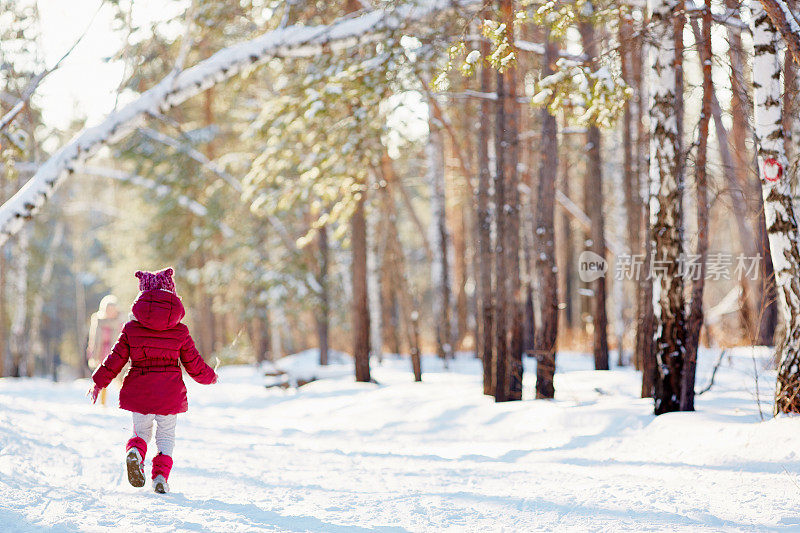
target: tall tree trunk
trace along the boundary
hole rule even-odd
[[[6,376],[7,364],[6,364],[8,353],[7,349],[8,335],[7,323],[8,319],[8,313],[6,291],[8,265],[5,257],[5,245],[0,245],[0,378]],[[0,175],[0,201],[4,202],[7,198],[7,177],[4,173]],[[9,165],[13,162],[9,159],[4,161],[4,165]]]
[[[454,301],[454,310],[452,323],[452,336],[455,341],[453,348],[454,352],[461,350],[462,344],[467,331],[467,324],[468,306],[466,288],[468,274],[466,256],[466,237],[467,226],[465,209],[468,200],[463,187],[456,186],[454,191],[457,202],[451,212],[453,235],[453,267],[454,289],[455,296]],[[468,179],[465,175],[464,182]]]
[[[507,257],[507,281],[508,315],[510,331],[507,366],[508,380],[507,400],[522,400],[523,366],[524,305],[521,288],[520,249],[520,204],[518,164],[519,160],[519,106],[517,100],[517,71],[515,63],[511,63],[503,73],[506,89],[503,102],[505,109],[505,122],[503,126],[504,150],[497,157],[502,160],[506,182],[507,207],[501,210],[506,219],[506,238],[505,253]],[[501,10],[509,43],[514,44],[514,2],[510,0],[501,0]]]
[[[367,254],[370,321],[370,342],[372,355],[376,357],[379,363],[383,363],[383,329],[382,324],[381,271],[383,248],[385,241],[382,230],[384,211],[376,209],[370,209],[367,215],[367,237],[368,247]],[[377,179],[371,177],[372,190],[375,190]]]
[[[449,238],[446,222],[445,174],[443,145],[441,129],[443,121],[437,106],[430,103],[429,135],[427,145],[428,169],[428,179],[431,192],[431,207],[432,213],[430,234],[433,255],[432,274],[432,284],[434,291],[433,317],[435,324],[437,355],[445,361],[445,366],[452,356],[451,335],[451,296],[449,262],[448,258]]]
[[[758,185],[752,178],[750,169],[755,166],[757,171],[758,164],[753,165],[755,159],[746,147],[746,139],[752,134],[747,119],[750,115],[749,101],[751,96],[745,82],[745,68],[746,64],[740,30],[729,24],[727,30],[729,59],[731,64],[730,80],[732,97],[731,106],[732,123],[731,136],[739,187],[748,200],[751,218],[754,222],[757,247],[757,252],[762,256],[760,277],[761,283],[757,296],[759,319],[756,343],[763,345],[772,345],[774,341],[778,312],[777,296],[770,248],[766,230],[763,202]],[[740,21],[739,13],[740,5],[739,0],[726,0],[726,6],[730,13],[732,22]]]
[[[781,66],[777,52],[778,34],[760,3],[755,2],[750,5],[754,48],[753,71],[754,101],[754,129],[757,142],[758,160],[767,229],[781,308],[785,324],[784,335],[775,352],[779,361],[775,405],[775,413],[800,412],[800,285],[796,282],[800,276],[800,251],[798,245],[800,238],[792,201],[789,176],[780,173],[789,167],[784,148],[781,124],[781,96],[780,76]]]
[[[635,162],[633,130],[634,126],[633,122],[636,115],[636,109],[639,105],[636,94],[625,101],[622,123],[623,174],[622,178],[625,212],[627,223],[627,239],[631,255],[636,256],[642,252],[641,247],[642,203],[640,193],[641,186]],[[618,28],[620,48],[621,72],[624,81],[631,87],[636,86],[631,63],[637,60],[637,42],[634,38],[633,19],[630,13],[622,12]],[[633,279],[634,294],[637,298],[634,320],[638,330],[639,314],[643,310],[638,304],[638,279]],[[624,284],[616,288],[616,284],[621,284],[622,280],[615,280],[615,291],[618,295],[618,306],[625,304],[622,300],[626,291]],[[619,335],[618,360],[620,364],[624,364],[623,336]],[[641,359],[637,357],[637,352],[634,346],[633,364],[637,369],[641,369]],[[624,329],[624,324],[619,324],[618,329]]]
[[[382,208],[388,215],[389,221],[387,239],[387,262],[392,266],[393,280],[397,288],[398,299],[403,317],[403,322],[410,353],[415,382],[422,381],[421,356],[419,334],[419,314],[416,303],[412,297],[407,275],[405,257],[401,246],[396,222],[397,216],[396,206],[392,198],[391,189],[402,189],[392,166],[391,158],[385,152],[381,159],[381,170],[386,186],[379,189],[382,195]]]
[[[367,382],[371,381],[370,372],[370,314],[367,281],[367,235],[365,211],[366,191],[362,191],[351,220],[352,272],[353,301],[352,306],[352,323],[354,339],[353,344],[353,354],[355,365],[355,379],[359,382]]]
[[[547,106],[542,106],[540,113],[542,127],[541,146],[541,161],[537,194],[536,253],[536,263],[540,286],[541,318],[540,327],[535,340],[537,364],[536,398],[553,398],[555,393],[553,382],[556,362],[556,345],[558,329],[558,291],[554,226],[555,184],[558,171],[558,152],[556,119],[549,111]],[[548,76],[554,72],[554,64],[558,56],[557,44],[551,38],[549,29],[545,29],[544,36],[545,53],[543,59],[542,76]]]
[[[29,235],[30,227],[20,230],[16,243],[16,250],[14,254],[14,283],[13,288],[14,312],[12,316],[10,332],[11,376],[20,377],[26,372],[25,365],[26,360],[25,356],[28,350],[28,331],[26,327],[28,307],[27,303],[28,295],[28,278],[27,273],[30,257]]]
[[[507,216],[505,212],[508,201],[506,194],[506,169],[503,155],[507,149],[505,133],[506,121],[506,109],[505,102],[506,80],[504,74],[497,72],[496,77],[495,129],[495,174],[494,181],[496,226],[495,239],[495,303],[494,307],[495,331],[495,344],[493,373],[494,395],[496,402],[506,401],[508,393],[507,383],[508,361],[508,332],[507,328],[509,299],[508,290],[508,267],[509,255],[507,249]]]
[[[682,371],[680,411],[694,411],[694,406],[696,365],[700,334],[703,323],[703,298],[709,237],[708,238],[709,210],[707,191],[707,159],[708,137],[713,93],[712,76],[712,56],[711,29],[712,23],[711,0],[706,0],[702,18],[703,24],[701,37],[697,42],[699,49],[703,75],[703,88],[702,105],[698,133],[698,146],[695,166],[697,205],[697,220],[698,232],[696,256],[700,272],[695,272],[692,282],[692,298],[686,336],[686,353]]]
[[[626,100],[622,120],[623,154],[623,186],[625,206],[628,224],[628,245],[632,254],[640,254],[640,229],[642,224],[641,215],[642,211],[641,206],[639,176],[635,170],[634,165],[633,122],[638,102],[633,97]],[[631,58],[636,56],[633,52],[635,47],[632,17],[628,14],[624,14],[620,20],[619,31],[621,70],[623,80],[630,86],[634,86],[635,82],[631,70]]]
[[[323,366],[327,365],[329,361],[329,320],[330,314],[329,291],[329,255],[328,230],[326,225],[319,227],[317,238],[319,253],[319,271],[318,282],[320,291],[319,298],[319,307],[316,315],[318,344],[319,350],[319,364]]]
[[[601,134],[597,125],[590,125],[587,134],[587,143],[588,161],[584,196],[586,212],[591,221],[591,251],[605,258],[606,253],[603,208],[603,189],[601,143]],[[592,306],[593,332],[593,351],[596,370],[609,370],[606,298],[606,277],[602,276],[590,284],[593,292]],[[592,22],[582,21],[579,25],[584,51],[590,63],[596,63],[597,51],[595,31]],[[593,11],[591,2],[587,2],[588,9]]]
[[[478,140],[478,182],[477,205],[478,252],[479,258],[478,287],[481,304],[481,329],[480,355],[483,365],[483,390],[486,395],[494,395],[493,377],[493,320],[492,255],[491,228],[492,217],[489,207],[491,178],[489,154],[490,130],[490,100],[481,98],[480,105]],[[480,82],[480,90],[486,94],[491,90],[491,75],[492,67],[485,62],[481,65]],[[489,45],[484,38],[481,43],[482,58],[488,56]]]
[[[576,264],[574,250],[572,219],[568,211],[562,209],[557,227],[558,235],[557,242],[561,243],[559,250],[559,259],[558,263],[559,273],[559,292],[564,303],[559,320],[568,329],[575,327],[576,302],[577,298],[574,298]],[[567,148],[562,151],[562,155],[559,159],[559,182],[558,189],[568,198],[572,198],[571,185],[571,167],[570,150]],[[567,127],[571,111],[564,109],[562,119],[562,127]],[[569,140],[563,139],[567,147]]]
[[[654,313],[657,318],[657,326],[655,346],[657,373],[654,390],[655,414],[679,410],[681,374],[685,351],[685,327],[683,285],[679,264],[683,251],[683,221],[682,196],[683,192],[682,145],[682,54],[683,2],[673,0],[651,0],[653,42],[659,47],[650,53],[654,78],[651,90],[651,150],[650,167],[651,189],[651,238],[657,263],[654,267]]]
[[[29,332],[30,346],[27,355],[27,376],[32,377],[37,366],[44,372],[53,365],[45,363],[46,351],[42,334],[42,326],[45,300],[44,292],[51,282],[56,259],[59,255],[59,250],[64,239],[65,228],[63,220],[59,220],[56,224],[50,241],[42,270],[41,278],[38,284],[38,290],[33,300]]]
[[[655,321],[653,299],[653,285],[649,275],[652,265],[652,242],[646,231],[642,237],[644,257],[643,268],[637,282],[637,322],[634,357],[634,364],[642,369],[642,397],[652,397],[655,384],[656,368],[654,341]],[[644,121],[646,88],[643,74],[645,43],[642,35],[649,24],[649,17],[645,8],[638,36],[635,41],[635,52],[632,66],[634,83],[636,88],[634,98],[636,105],[635,113],[636,129],[636,172],[640,186],[639,196],[643,205],[642,216],[642,223],[647,225],[645,229],[649,229],[650,213],[650,162],[649,155],[650,137]]]

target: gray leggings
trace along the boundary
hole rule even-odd
[[[134,436],[138,436],[148,444],[151,438],[154,420],[157,424],[156,431],[155,440],[158,451],[163,454],[168,456],[172,456],[175,442],[175,431],[177,415],[165,415],[143,414],[132,412]]]

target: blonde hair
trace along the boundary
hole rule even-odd
[[[103,297],[99,305],[99,309],[97,313],[98,319],[103,319],[108,318],[108,313],[107,313],[109,306],[115,306],[118,310],[118,300],[113,294],[109,294]]]

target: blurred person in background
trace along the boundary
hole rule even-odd
[[[91,316],[87,352],[87,362],[91,372],[95,369],[111,351],[119,335],[126,320],[119,311],[117,298],[110,293],[101,299],[98,311]],[[105,388],[100,393],[100,403],[105,406],[107,393]]]

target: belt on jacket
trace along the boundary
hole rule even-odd
[[[136,371],[140,373],[161,372],[170,372],[172,371],[179,372],[182,370],[177,362],[173,365],[142,365],[132,364],[131,371]]]

